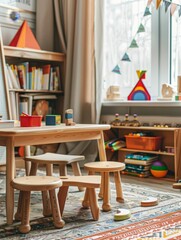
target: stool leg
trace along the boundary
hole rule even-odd
[[[98,204],[96,194],[95,188],[89,188],[88,190],[89,196],[89,200],[91,212],[94,220],[98,220],[99,218],[99,213],[100,213]]]
[[[46,175],[49,176],[53,176],[53,164],[46,164]]]
[[[124,202],[123,194],[122,189],[121,181],[120,172],[114,172],[114,178],[116,189],[117,196],[116,201],[122,203]]]
[[[42,195],[43,207],[43,215],[46,217],[52,216],[52,211],[50,202],[49,193],[48,191],[42,191]],[[52,176],[53,174],[53,164],[46,164],[46,175],[48,176]]]
[[[79,164],[78,162],[73,162],[72,164],[71,162],[72,169],[75,176],[81,176],[82,175]],[[84,188],[82,187],[78,187],[79,191],[84,191]]]
[[[59,164],[59,170],[60,176],[67,176],[67,169],[66,164]]]
[[[46,217],[52,216],[52,211],[50,201],[49,195],[48,191],[42,191],[42,195],[43,209],[43,215]]]
[[[52,213],[54,222],[54,226],[57,228],[62,228],[65,224],[66,223],[62,220],[61,216],[58,202],[57,197],[55,191],[55,189],[51,189],[53,190],[49,190],[50,200],[51,201]]]
[[[89,192],[88,188],[86,188],[83,201],[82,200],[82,204],[83,208],[87,209],[90,207],[90,203],[89,200],[90,202],[89,196]]]
[[[21,225],[19,227],[19,231],[22,233],[28,233],[31,229],[29,222],[30,208],[30,193],[31,195],[30,191],[22,191],[22,212]]]
[[[22,217],[22,213],[23,199],[23,192],[21,191],[20,190],[18,202],[17,212],[15,214],[15,219],[16,221],[20,221]]]
[[[101,183],[100,190],[99,195],[98,193],[99,198],[103,199],[104,191],[104,185],[103,187],[104,179],[104,175],[105,174],[101,173]]]
[[[58,200],[60,209],[61,217],[63,214],[64,208],[65,206],[65,202],[67,197],[68,189],[70,187],[66,186],[63,186],[59,188],[58,196]]]
[[[109,202],[110,198],[110,187],[109,174],[108,172],[104,172],[103,175],[103,185],[102,183],[103,187],[103,203],[102,205],[103,211],[109,211],[111,210],[111,206]]]
[[[38,163],[31,162],[33,163],[31,163],[30,176],[35,176],[37,172],[38,167]]]

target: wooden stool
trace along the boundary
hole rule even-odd
[[[32,165],[30,172],[30,175],[35,175],[38,167],[38,164],[45,164],[46,166],[47,175],[49,175],[51,176],[53,172],[53,164],[55,164],[59,165],[59,168],[60,176],[66,176],[67,174],[67,167],[66,169],[67,164],[71,164],[74,175],[77,176],[81,175],[80,167],[79,166],[78,162],[83,160],[86,158],[82,155],[68,155],[53,153],[46,153],[44,154],[38,155],[25,157],[25,161],[31,161]]]
[[[45,164],[46,166],[46,172],[48,176],[52,176],[53,174],[53,164],[55,164],[59,165],[59,172],[60,176],[66,176],[67,174],[67,164],[71,164],[73,172],[75,176],[80,176],[81,174],[80,166],[79,165],[79,161],[81,161],[85,159],[86,158],[82,155],[68,155],[52,153],[46,153],[44,154],[38,155],[25,157],[25,161],[31,161],[31,166],[30,175],[36,175],[36,174],[38,167],[39,164]],[[82,191],[85,189],[79,188],[80,191]]]
[[[63,215],[63,211],[64,209],[65,203],[67,196],[69,186],[74,186],[86,188],[84,199],[82,202],[82,206],[85,208],[86,208],[90,207],[92,215],[94,220],[98,220],[99,218],[99,208],[98,204],[97,199],[95,188],[99,188],[101,184],[101,177],[99,176],[95,176],[91,175],[93,176],[69,176],[62,178],[61,176],[61,179],[63,183],[61,187],[59,189],[58,197],[61,215]]]
[[[64,222],[61,217],[59,206],[57,198],[55,191],[55,188],[62,186],[62,181],[58,178],[56,178],[52,176],[27,176],[23,177],[16,178],[11,182],[11,186],[16,189],[20,191],[18,203],[17,213],[15,215],[15,219],[17,220],[21,220],[21,224],[18,230],[22,233],[28,233],[31,229],[29,222],[30,214],[30,197],[31,191],[49,191],[50,199],[51,206],[54,224],[55,228],[61,228],[64,226]],[[46,204],[43,200],[43,209]]]
[[[103,197],[103,203],[102,207],[103,211],[109,211],[111,210],[111,206],[109,202],[110,196],[110,180],[109,173],[113,172],[114,174],[114,178],[116,189],[117,196],[116,200],[119,202],[124,202],[122,189],[121,182],[120,171],[124,170],[125,169],[125,165],[124,163],[109,161],[99,161],[101,162],[96,162],[86,163],[84,166],[85,169],[88,170],[90,175],[94,174],[96,172],[100,172],[102,177],[101,180],[101,187],[99,195],[102,199]]]

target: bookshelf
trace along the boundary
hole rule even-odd
[[[16,47],[4,46],[3,48],[4,52],[4,56],[6,65],[6,83],[8,91],[9,97],[10,114],[9,118],[15,120],[19,120],[19,116],[23,110],[28,114],[32,114],[33,112],[36,114],[46,113],[45,109],[47,108],[46,103],[48,106],[48,114],[62,114],[64,85],[65,69],[65,62],[66,58],[65,54],[61,53],[25,48],[20,48]],[[42,107],[42,113],[41,110],[41,105]]]

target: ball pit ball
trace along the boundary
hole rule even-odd
[[[160,178],[165,177],[167,175],[168,169],[166,165],[166,164],[161,161],[155,161],[151,166],[150,170],[152,175],[155,177]]]

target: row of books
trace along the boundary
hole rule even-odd
[[[149,177],[150,175],[150,169],[151,165],[154,161],[158,160],[158,155],[154,154],[143,153],[139,152],[134,152],[136,153],[131,153],[126,155],[125,160],[125,162],[124,160],[126,166],[124,171],[122,171],[123,174],[136,176],[141,177]]]
[[[44,65],[40,67],[34,66],[30,66],[29,62],[25,62],[23,63],[18,65],[10,64],[12,65],[7,64],[6,67],[6,72],[9,88],[10,89],[21,89],[42,90],[61,90],[61,81],[60,70],[59,66],[53,66],[53,68],[50,64]]]

